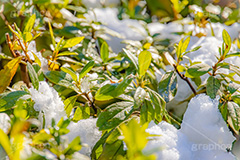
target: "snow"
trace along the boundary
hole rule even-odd
[[[10,117],[5,113],[0,113],[0,130],[1,128],[4,132],[5,133],[7,134],[11,126],[10,121]]]
[[[213,100],[208,96],[204,94],[201,94],[191,99],[188,108],[183,118],[181,129],[178,130],[173,126],[164,121],[163,121],[156,126],[152,121],[149,125],[148,129],[146,129],[147,132],[154,135],[159,135],[159,137],[151,137],[152,140],[149,141],[146,148],[143,150],[146,152],[152,151],[158,149],[157,155],[159,160],[193,160],[212,160],[216,159],[221,160],[232,160],[236,157],[231,153],[227,152],[227,148],[231,149],[232,143],[235,139],[223,119],[218,109],[218,99]]]
[[[56,90],[48,85],[48,83],[44,81],[40,81],[42,82],[39,82],[39,89],[37,90],[33,88],[30,88],[29,90],[32,97],[32,99],[35,103],[34,105],[34,109],[37,111],[39,111],[39,115],[38,118],[42,123],[40,124],[43,124],[43,116],[45,119],[45,126],[41,126],[44,127],[52,126],[51,125],[52,119],[53,119],[57,122],[63,117],[66,115],[64,108],[64,105]]]
[[[82,3],[88,8],[93,8],[102,7],[103,5],[106,6],[118,6],[116,5],[120,4],[120,0],[82,0]]]
[[[146,34],[146,32],[142,26],[137,20],[127,19],[119,20],[117,16],[118,9],[114,8],[96,8],[84,15],[85,18],[90,21],[94,20],[95,21],[101,22],[103,27],[107,27],[109,29],[118,33],[123,37],[119,38],[121,37],[108,36],[109,39],[107,41],[108,45],[112,48],[113,51],[117,53],[122,51],[122,48],[124,48],[125,44],[122,44],[121,41],[126,39],[129,40],[140,40],[144,38],[139,32],[143,32],[141,33]],[[140,31],[135,31],[136,29]]]
[[[46,128],[51,125],[52,119],[54,119],[57,123],[62,117],[67,118],[64,108],[64,105],[56,90],[48,85],[48,83],[44,81],[41,81],[39,85],[39,90],[32,88],[29,89],[32,99],[35,103],[34,106],[34,110],[39,111],[39,115],[38,118],[41,122],[42,125],[43,123],[43,116],[45,119],[45,126],[41,126]],[[95,144],[100,138],[101,137],[101,133],[96,126],[96,121],[98,120],[94,118],[91,118],[87,119],[81,120],[76,123],[72,122],[69,124],[68,128],[71,132],[67,134],[69,141],[72,141],[75,137],[80,136],[81,142],[85,143],[85,147],[83,147],[80,151],[82,154],[90,156],[91,150]],[[0,122],[0,126],[1,128],[1,124]],[[90,75],[93,76],[94,78],[94,75]]]
[[[75,137],[80,136],[81,142],[86,145],[79,152],[90,157],[91,151],[96,143],[100,138],[102,133],[100,132],[96,126],[96,123],[97,119],[95,118],[88,118],[90,119],[85,119],[81,120],[76,123],[72,122],[71,123],[68,127],[68,128],[70,131],[67,135],[67,136],[71,142]]]

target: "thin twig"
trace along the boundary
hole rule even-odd
[[[187,82],[187,83],[191,89],[195,96],[196,94],[197,96],[197,92],[196,91],[190,82],[189,79],[179,72],[176,66],[177,65],[173,65],[177,73],[180,77],[182,79]]]

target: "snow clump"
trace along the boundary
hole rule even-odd
[[[75,137],[80,136],[81,141],[84,146],[79,152],[85,155],[90,156],[92,150],[94,146],[100,138],[102,133],[101,130],[100,132],[96,126],[96,123],[97,119],[95,118],[90,118],[88,119],[84,119],[77,122],[78,123],[71,122],[68,128],[70,131],[67,135],[67,136],[71,142]]]
[[[2,129],[4,133],[6,133],[7,134],[11,126],[10,121],[11,121],[9,116],[5,113],[0,113],[0,129]]]
[[[142,35],[147,34],[145,30],[142,26],[137,20],[127,19],[119,20],[117,16],[118,10],[115,8],[96,8],[83,15],[85,18],[90,21],[95,21],[100,22],[102,23],[102,27],[105,27],[121,35],[121,37],[109,36],[108,34],[106,40],[108,44],[112,49],[115,53],[121,52],[125,45],[125,44],[120,43],[124,40],[141,40],[145,37]]]
[[[218,109],[218,99],[212,100],[208,95],[202,94],[193,98],[190,102],[187,110],[183,118],[181,129],[178,130],[173,126],[163,121],[156,126],[152,121],[149,125],[147,132],[154,135],[159,135],[159,137],[151,137],[152,140],[149,141],[146,148],[145,147],[145,152],[153,150],[158,149],[157,155],[159,160],[193,160],[191,159],[200,160],[232,160],[236,157],[231,153],[226,150],[231,149],[232,143],[235,139],[234,137],[228,128],[220,113]]]
[[[29,90],[33,100],[35,101],[34,108],[37,111],[39,111],[39,115],[38,118],[42,123],[43,121],[43,117],[45,117],[45,126],[41,126],[43,127],[47,127],[51,125],[52,119],[54,119],[57,123],[62,117],[66,116],[65,110],[64,109],[64,105],[56,90],[48,85],[47,82],[43,81],[42,81],[40,82],[39,83],[39,89],[37,90],[33,88],[30,88]]]

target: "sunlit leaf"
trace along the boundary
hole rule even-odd
[[[219,80],[216,78],[212,76],[210,76],[207,81],[206,92],[207,90],[207,95],[211,96],[209,97],[213,99],[216,97],[217,93],[220,88],[221,84]]]
[[[27,63],[27,67],[30,78],[33,86],[37,91],[39,87],[39,80],[37,74],[34,69],[32,65],[28,62]]]
[[[80,43],[84,38],[85,37],[75,37],[70,39],[69,39],[65,41],[65,46],[64,44],[63,48],[69,48],[74,46]]]
[[[71,113],[77,99],[77,96],[74,96],[67,98],[64,102],[65,108],[64,106],[67,116],[69,117]]]
[[[7,63],[4,67],[5,68],[0,71],[0,78],[1,76],[0,83],[0,93],[2,93],[9,85],[12,79],[16,72],[22,57],[20,57],[22,56],[18,57],[14,59]]]
[[[24,30],[25,33],[29,32],[30,33],[31,32],[35,22],[36,16],[34,13],[28,20],[27,24],[25,25]]]
[[[139,76],[140,78],[145,75],[145,74],[149,67],[150,66],[152,57],[150,52],[148,51],[142,51],[139,55],[138,61],[139,67]]]
[[[105,130],[113,128],[119,125],[120,123],[129,118],[129,117],[133,111],[133,105],[135,105],[131,102],[117,102],[107,107],[105,112],[100,113],[100,114],[97,121],[97,125],[99,128],[99,130]]]
[[[79,74],[79,80],[85,76],[89,71],[90,73],[90,71],[93,67],[94,65],[94,61],[91,61],[87,63],[84,67]]]
[[[109,56],[108,44],[105,42],[103,42],[101,46],[100,55],[101,53],[101,59],[104,61],[102,62],[106,62]]]

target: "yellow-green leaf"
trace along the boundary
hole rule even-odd
[[[7,63],[4,67],[5,68],[0,71],[0,78],[1,76],[0,83],[0,93],[2,93],[9,85],[12,79],[16,72],[22,57],[18,57],[14,59]]]
[[[64,46],[62,47],[65,48],[69,48],[74,46],[80,43],[84,38],[85,37],[76,37],[66,40],[66,42]]]
[[[70,74],[72,78],[76,83],[77,81],[77,75],[74,73],[75,72],[70,69],[65,67],[61,67],[61,70],[64,71],[64,72],[69,74],[69,76]]]
[[[11,144],[8,137],[1,128],[0,131],[0,142],[1,146],[2,146],[9,157],[11,160],[12,158],[12,156],[11,156],[13,152],[11,146]]]
[[[36,16],[34,13],[29,19],[24,29],[24,32],[31,32],[31,31],[33,27],[35,22]]]
[[[150,52],[148,51],[142,51],[139,55],[138,61],[139,67],[139,77],[142,78],[140,77],[144,76],[150,65],[152,57]]]
[[[101,45],[100,55],[101,53],[101,58],[103,62],[106,62],[107,58],[108,60],[109,55],[108,44],[106,42],[102,42],[104,43]]]

